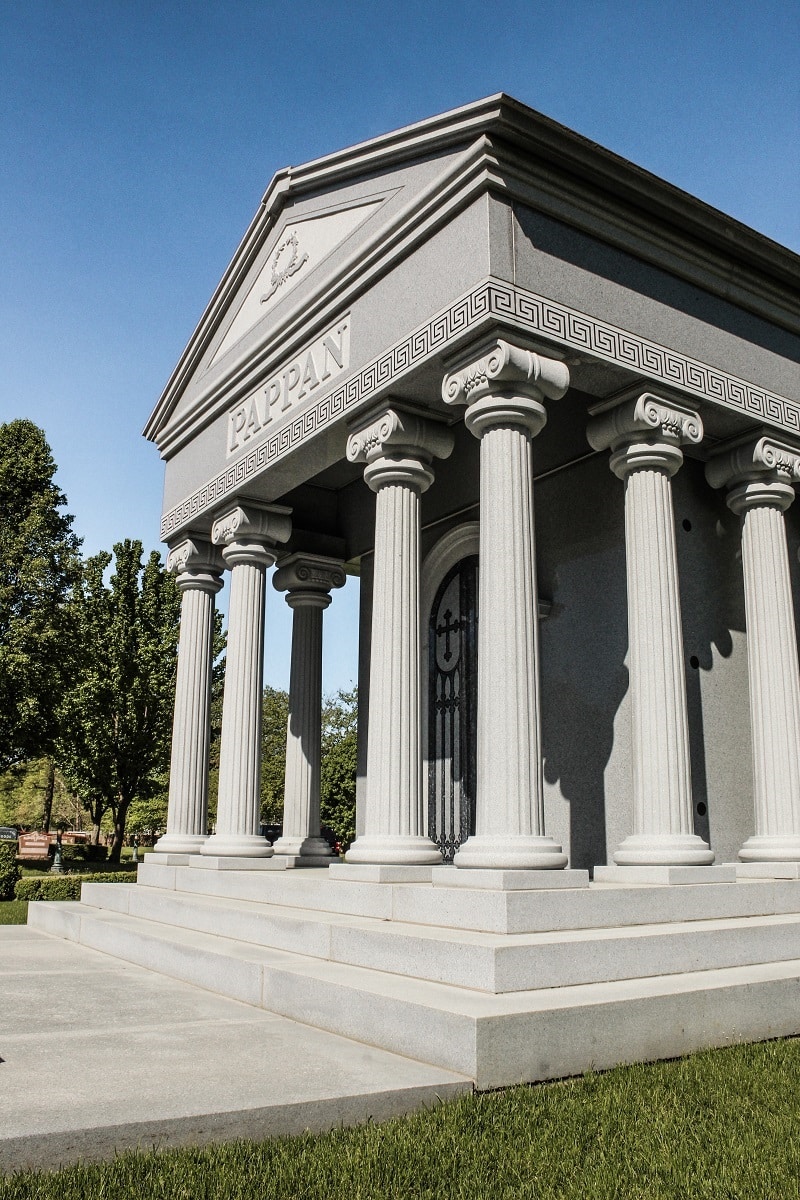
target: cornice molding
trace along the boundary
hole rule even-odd
[[[385,394],[409,372],[435,355],[450,352],[494,326],[533,337],[538,341],[623,368],[641,377],[645,385],[663,386],[691,398],[747,416],[759,425],[767,424],[790,434],[800,434],[800,402],[777,394],[593,316],[489,276],[360,369],[343,379],[326,395],[226,467],[162,516],[161,537],[166,541],[223,502],[230,495],[306,440]]]
[[[757,297],[763,293],[768,306],[777,304],[780,291],[785,305],[796,295],[800,256],[592,141],[501,93],[304,164],[277,172],[243,240],[176,367],[144,431],[146,437],[156,441],[182,391],[206,351],[235,292],[271,230],[277,225],[289,196],[297,200],[317,189],[340,187],[378,169],[387,170],[407,161],[468,147],[467,158],[478,148],[485,161],[484,184],[503,190],[515,190],[513,179],[528,180],[536,173],[574,177],[577,193],[596,195],[594,209],[625,206],[638,211],[643,234],[664,228],[664,242],[677,246],[688,237],[706,257],[707,270],[720,281],[709,289],[727,297],[731,279],[742,293],[751,287],[755,303],[749,311],[759,311]],[[393,243],[394,234],[391,226],[375,241]],[[770,300],[771,280],[779,288]]]
[[[180,396],[210,348],[233,301],[263,245],[278,223],[271,214],[259,213],[227,271],[142,433],[157,442],[163,455],[171,455],[192,436],[194,431],[245,393],[273,370],[275,365],[317,333],[399,259],[406,256],[484,188],[497,167],[491,148],[485,138],[477,138],[424,188],[324,277],[324,285],[315,295],[288,302],[284,313],[277,310],[261,345],[232,350],[221,361],[225,367],[194,399],[191,409],[171,426],[170,417]]]

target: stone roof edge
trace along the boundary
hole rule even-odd
[[[275,174],[250,225],[194,331],[144,429],[143,436],[155,441],[218,326],[218,321],[243,280],[262,244],[280,217],[288,195],[299,196],[381,168],[457,146],[481,135],[495,136],[518,151],[535,151],[541,161],[576,176],[648,213],[657,222],[663,222],[718,250],[728,261],[743,262],[764,279],[774,280],[784,292],[797,293],[797,281],[800,276],[800,255],[618,155],[505,94],[499,93],[294,167],[285,167]]]

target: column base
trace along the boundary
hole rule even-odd
[[[338,862],[331,863],[328,869],[328,878],[352,882],[389,883],[430,883],[434,868],[430,866],[412,865],[396,865]]]
[[[504,892],[528,890],[532,891],[583,888],[589,888],[589,871],[577,869],[533,870],[471,869],[460,872],[449,865],[431,870],[433,887],[500,891]]]
[[[795,862],[800,861],[800,836],[794,835],[773,836],[761,835],[754,835],[745,842],[738,855],[739,859],[744,863],[753,862]]]
[[[356,863],[423,866],[441,864],[442,860],[441,853],[433,842],[425,836],[361,835],[346,853],[345,858],[346,863]]]
[[[325,857],[336,858],[327,841],[321,837],[304,837],[280,836],[273,844],[274,855],[311,856],[317,858]]]
[[[214,834],[205,841],[200,849],[200,853],[205,856],[223,857],[266,858],[272,857],[273,849],[270,843],[263,837],[259,835],[244,835]]]
[[[472,835],[457,851],[454,858],[454,867],[472,869],[519,870],[563,870],[567,864],[567,857],[563,852],[562,847],[550,837],[530,835],[505,836],[501,835]]]
[[[737,879],[743,879],[800,880],[800,861],[755,861],[753,862],[740,862],[735,865]]]
[[[200,852],[202,846],[208,839],[206,835],[166,833],[155,844],[153,848],[154,852],[163,853],[188,854],[195,854]]]
[[[679,834],[647,835],[641,834],[630,836],[623,841],[613,855],[614,863],[620,866],[707,866],[713,863],[715,856],[713,851],[699,836],[691,834]]]
[[[599,884],[672,886],[723,883],[735,883],[737,875],[736,865],[728,863],[711,866],[703,865],[678,866],[657,864],[632,866],[608,865],[597,866],[594,870],[593,881]]]

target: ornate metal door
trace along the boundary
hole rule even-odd
[[[429,836],[440,848],[445,862],[451,862],[459,846],[475,829],[477,657],[477,595],[478,557],[474,555],[461,559],[443,579],[431,607],[429,631],[428,716],[428,812]]]

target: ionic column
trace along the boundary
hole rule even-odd
[[[222,555],[231,572],[225,683],[224,687],[216,832],[202,845],[201,854],[225,857],[268,857],[273,853],[270,843],[260,835],[260,775],[265,593],[265,574],[277,556],[276,544],[288,539],[291,528],[288,509],[249,504],[232,509],[214,523],[211,536],[214,544],[224,546]]]
[[[210,712],[213,657],[214,597],[222,586],[223,561],[218,550],[208,542],[195,538],[170,549],[166,569],[177,573],[177,585],[181,593],[181,610],[166,834],[159,839],[154,848],[157,852],[196,853],[207,838],[208,766],[210,735]]]
[[[365,481],[376,493],[376,512],[366,796],[364,831],[345,856],[350,863],[420,865],[441,863],[440,851],[423,832],[419,689],[420,645],[419,583],[420,567],[420,496],[433,482],[432,460],[450,455],[454,438],[445,428],[393,407],[385,409],[367,425],[354,431],[348,440],[347,457],[352,462],[365,462]]]
[[[699,414],[646,392],[634,398],[596,407],[587,432],[590,443],[596,450],[611,448],[610,469],[625,483],[625,516],[633,782],[633,831],[614,852],[614,860],[619,866],[708,865],[715,857],[706,842],[694,834],[685,674],[671,480],[683,462],[682,444],[699,444],[704,434]]]
[[[568,389],[569,375],[566,365],[497,339],[479,356],[444,378],[443,397],[448,404],[466,404],[466,425],[480,441],[480,475],[479,596],[476,831],[459,849],[454,860],[456,867],[512,869],[562,869],[568,861],[560,846],[545,833],[541,745],[537,594],[535,554],[531,440],[546,423],[545,399],[559,399]]]
[[[734,513],[742,515],[742,546],[752,739],[755,834],[746,841],[739,853],[740,860],[757,863],[800,861],[800,673],[784,519],[783,513],[795,498],[794,483],[800,482],[800,452],[769,437],[761,437],[713,456],[705,469],[711,486],[728,488],[727,504]]]
[[[324,557],[297,553],[283,561],[273,577],[273,585],[278,591],[287,591],[286,600],[293,613],[283,824],[282,836],[273,845],[274,854],[305,856],[309,858],[330,857],[333,853],[326,840],[320,836],[320,798],[322,639],[323,612],[331,602],[330,590],[345,585],[345,574],[340,563]]]

